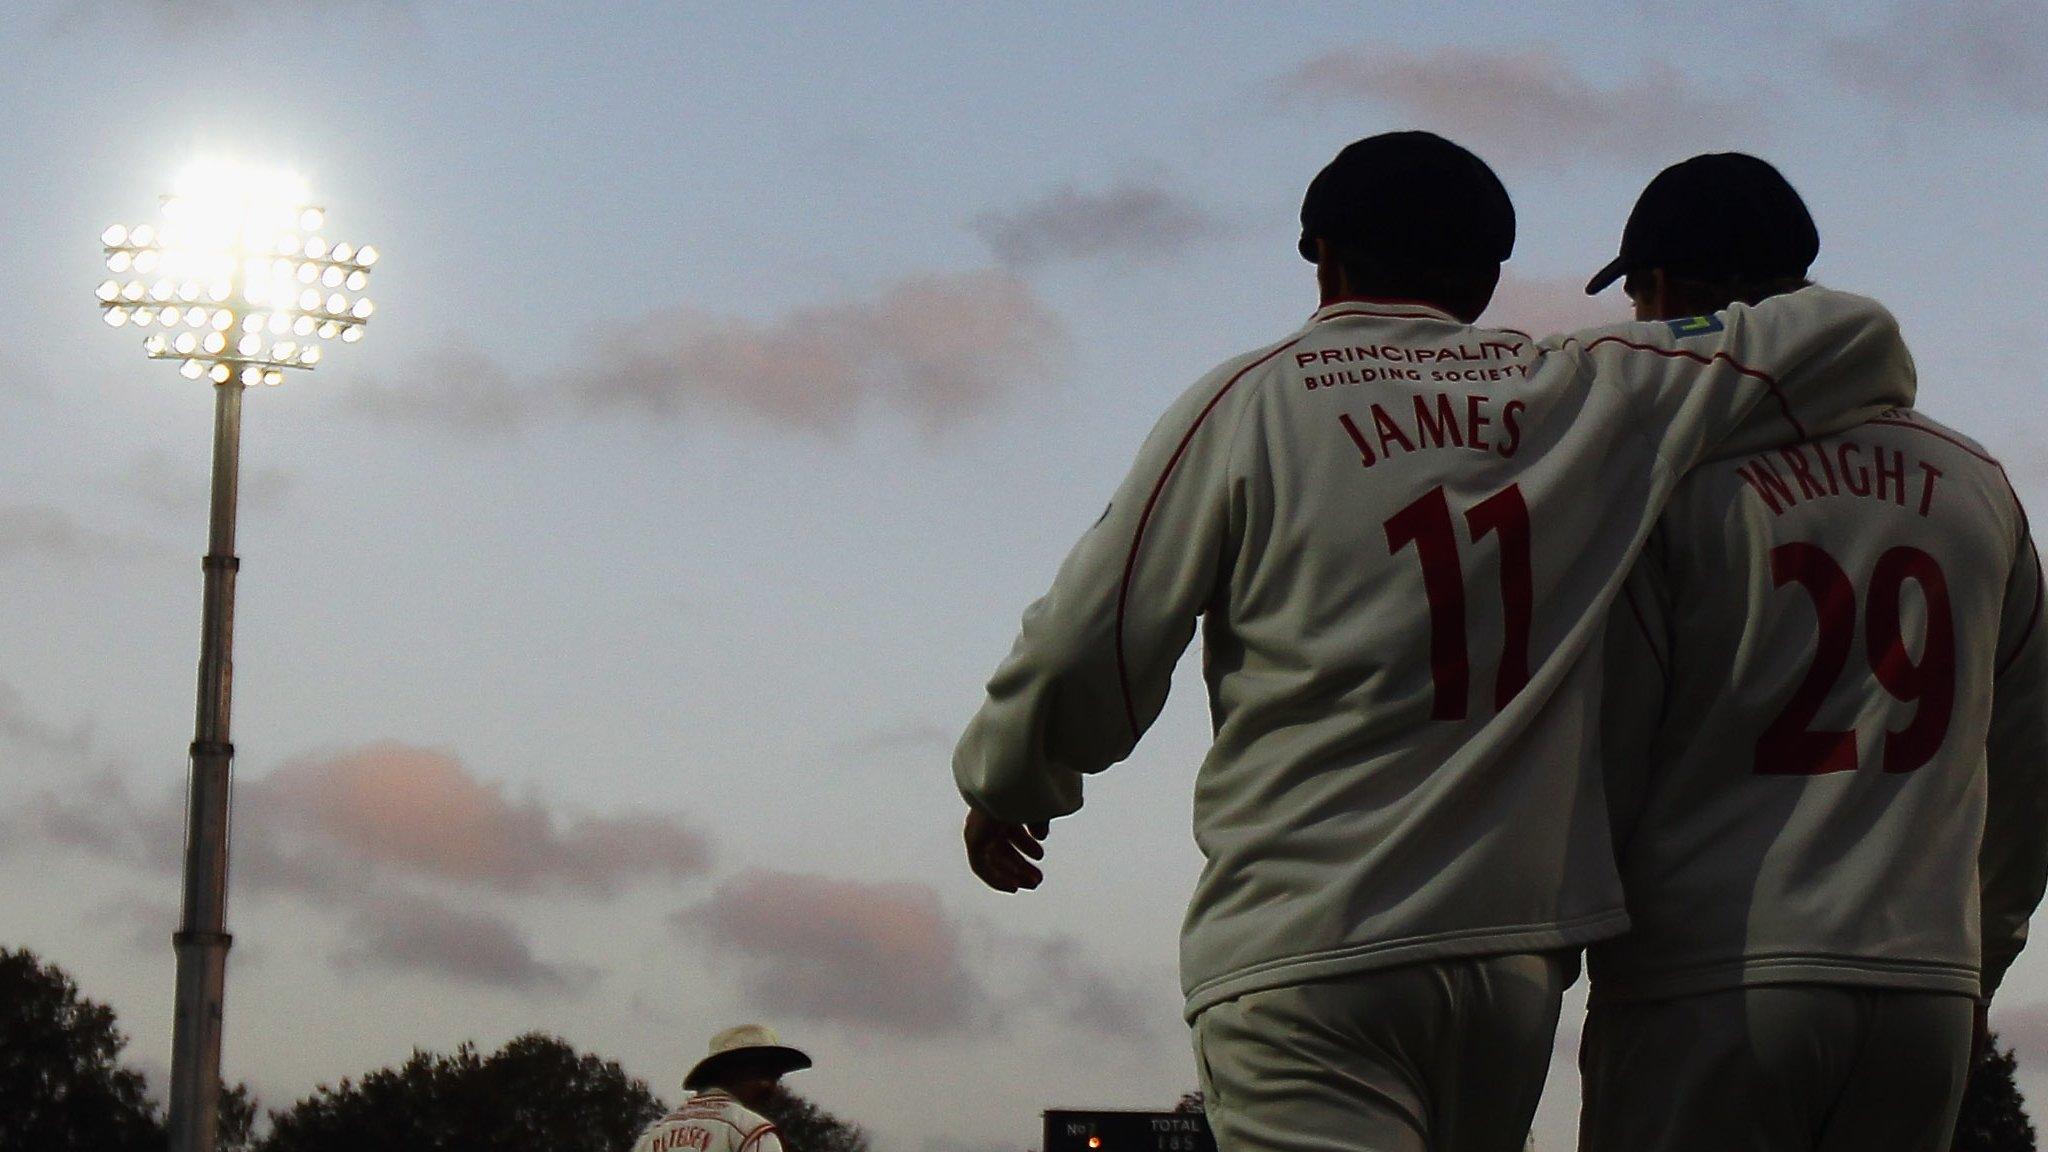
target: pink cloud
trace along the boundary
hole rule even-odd
[[[1480,322],[1486,325],[1518,329],[1538,337],[1628,321],[1634,318],[1627,300],[1614,290],[1592,298],[1583,293],[1585,278],[1525,278],[1505,270],[1493,300]]]
[[[377,743],[336,756],[295,761],[242,787],[236,828],[250,848],[250,883],[318,888],[317,876],[336,865],[372,867],[510,893],[568,887],[607,896],[629,879],[689,879],[708,871],[711,850],[702,836],[666,815],[564,816],[536,800],[514,801],[500,784],[480,779],[450,754],[396,743]]]
[[[601,367],[571,383],[590,407],[630,410],[661,419],[676,419],[699,411],[748,417],[813,433],[841,431],[874,409],[906,416],[930,432],[945,429],[1025,388],[1050,379],[1067,353],[1068,341],[1057,319],[1022,281],[1003,272],[979,272],[909,276],[872,296],[809,306],[765,322],[678,308],[653,314],[596,339]]]
[[[1630,159],[1674,159],[1714,142],[1754,145],[1758,127],[1756,113],[1698,90],[1681,72],[1663,63],[1651,63],[1625,80],[1605,85],[1595,83],[1551,48],[1510,51],[1445,46],[1425,53],[1366,47],[1328,52],[1312,58],[1277,82],[1283,100],[1315,107],[1380,106],[1479,151],[1531,162],[1566,164],[1588,156]],[[1733,129],[1749,139],[1721,141]]]
[[[513,894],[571,890],[606,898],[633,882],[695,879],[709,871],[711,852],[707,839],[670,814],[636,813],[607,816],[565,812],[533,799],[513,800],[502,785],[479,778],[448,753],[386,742],[327,757],[302,759],[238,785],[235,801],[234,879],[239,888],[325,898],[357,894],[369,875]],[[151,798],[136,797],[118,775],[102,773],[60,792],[47,790],[30,796],[9,822],[12,840],[57,845],[163,872],[177,868],[184,832],[182,793],[167,790]]]
[[[820,876],[754,871],[727,881],[707,901],[670,917],[674,931],[729,962],[750,999],[763,1008],[803,1019],[870,1027],[912,1036],[930,1036],[960,1032],[984,1011],[987,994],[967,964],[960,930],[928,887],[911,884],[874,884]]]

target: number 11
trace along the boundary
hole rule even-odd
[[[1431,661],[1434,690],[1433,720],[1463,720],[1468,711],[1470,657],[1466,621],[1465,586],[1450,509],[1442,486],[1437,486],[1387,520],[1384,527],[1391,555],[1415,544],[1421,564],[1431,619]],[[1504,638],[1495,686],[1495,710],[1503,709],[1528,683],[1533,591],[1529,513],[1518,484],[1509,486],[1470,508],[1464,515],[1473,544],[1490,533],[1499,535],[1501,552],[1500,587],[1503,602]]]

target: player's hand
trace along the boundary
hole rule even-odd
[[[1003,822],[970,807],[963,833],[970,868],[983,883],[994,890],[1007,893],[1038,888],[1044,877],[1035,862],[1045,857],[1041,841],[1049,835],[1049,824],[1042,822],[1028,825]]]

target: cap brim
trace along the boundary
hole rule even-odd
[[[1618,256],[1601,270],[1587,283],[1585,291],[1588,296],[1596,295],[1627,274],[1628,270],[1622,257]]]
[[[702,1087],[704,1079],[735,1059],[744,1057],[760,1061],[774,1068],[779,1075],[812,1067],[812,1059],[800,1050],[779,1046],[758,1046],[734,1049],[705,1058],[693,1067],[684,1079],[682,1085],[685,1090],[695,1090]]]

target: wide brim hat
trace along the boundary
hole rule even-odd
[[[711,1038],[708,1055],[691,1068],[681,1084],[685,1090],[693,1091],[703,1087],[706,1080],[715,1077],[719,1071],[740,1060],[756,1061],[782,1074],[812,1067],[812,1059],[799,1049],[782,1044],[774,1030],[764,1025],[746,1024],[721,1031]]]

